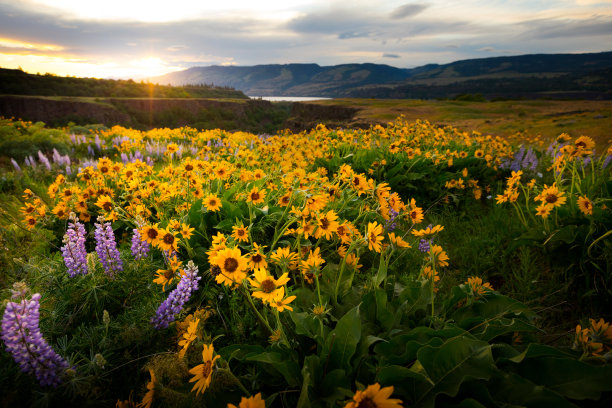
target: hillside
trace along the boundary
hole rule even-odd
[[[245,95],[241,92],[225,86],[215,86],[198,84],[185,86],[172,86],[141,82],[136,82],[132,80],[119,80],[88,78],[64,77],[47,74],[42,75],[36,74],[30,74],[18,69],[0,69],[0,94],[11,95],[56,96],[89,97],[128,97],[133,98],[142,97],[165,98],[237,98],[246,99]]]
[[[153,82],[164,84],[181,85],[205,83],[233,87],[253,96],[285,95],[298,96],[334,96],[339,94],[347,88],[405,80],[409,75],[409,70],[396,68],[387,65],[371,64],[348,64],[323,67],[316,64],[290,64],[284,65],[272,64],[270,65],[242,66],[220,66],[196,67],[149,79]]]
[[[454,98],[463,94],[480,94],[489,99],[499,98],[612,99],[611,88],[612,52],[586,54],[544,54],[464,60],[442,65],[432,64],[410,69],[405,69],[376,64],[348,64],[332,66],[320,66],[316,64],[261,65],[253,66],[219,66],[197,67],[149,79],[157,83],[179,85],[203,83],[235,87],[248,95],[261,96],[299,96],[432,99],[437,98]]]

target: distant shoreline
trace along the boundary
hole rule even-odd
[[[319,100],[329,100],[334,99],[329,97],[309,97],[287,96],[251,96],[247,96],[251,99],[259,99],[274,102],[284,101],[293,102],[303,102]]]

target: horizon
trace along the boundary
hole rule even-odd
[[[169,8],[165,2],[139,0],[127,2],[116,0],[82,2],[75,0],[22,0],[17,5],[8,0],[0,0],[0,66],[11,69],[21,68],[24,72],[93,78],[140,80],[201,66],[248,66],[278,64],[316,64],[322,66],[372,63],[407,69],[430,64],[443,64],[470,59],[538,54],[576,54],[606,52],[612,49],[612,1],[584,0],[522,1],[513,2],[476,0],[454,1],[428,0],[419,1],[393,0],[382,5],[360,0],[349,8],[343,1],[291,0],[279,5],[272,1],[257,2],[231,1],[219,6],[204,4],[194,0],[178,0]]]
[[[186,70],[193,68],[204,68],[216,66],[223,67],[224,65],[215,64],[209,65],[194,66],[180,70],[170,72],[152,77],[142,77],[138,78],[132,77],[96,77],[88,76],[62,75],[49,72],[33,72],[26,70],[21,67],[11,68],[0,65],[0,69],[16,69],[28,74],[35,75],[51,75],[61,77],[71,77],[97,79],[124,80],[131,80],[137,82],[151,83],[155,84],[155,82],[150,82],[149,80],[169,74]],[[292,62],[275,64],[267,63],[248,65],[225,65],[228,67],[249,67],[269,65],[317,65],[321,67],[328,67],[342,65],[362,65],[366,64],[385,65],[395,68],[402,69],[413,69],[428,65],[447,65],[445,64],[427,63],[422,65],[411,67],[399,67],[391,64],[375,63],[367,62],[359,62],[339,64],[329,65],[323,65],[312,62],[296,63]],[[579,52],[571,53],[540,53],[513,55],[511,56],[503,55],[492,57],[487,57],[471,58],[452,61],[447,64],[450,64],[463,61],[480,59],[501,58],[526,56],[535,55],[560,55],[565,54],[569,55],[592,54],[596,54],[612,52],[612,50],[608,50],[590,53],[583,53]]]

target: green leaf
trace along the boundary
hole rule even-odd
[[[549,357],[570,358],[574,358],[573,354],[569,353],[553,347],[541,344],[533,343],[528,345],[527,349],[518,355],[513,357],[507,360],[516,363],[520,363],[527,359],[541,357]]]
[[[297,334],[307,336],[321,342],[319,331],[320,329],[320,324],[318,320],[314,316],[309,313],[305,312],[292,312],[289,314],[295,325],[295,329]]]
[[[230,218],[226,218],[213,227],[219,230],[228,232],[232,231],[232,227],[235,223],[235,221],[234,220]]]
[[[348,373],[350,370],[350,360],[356,350],[359,341],[361,337],[361,322],[359,310],[359,306],[356,306],[345,314],[338,322],[333,331],[327,336],[322,354],[326,360],[326,370],[345,369]]]
[[[419,395],[417,402],[426,407],[433,407],[437,395],[444,394],[451,396],[456,395],[463,381],[467,379],[476,379],[487,380],[496,371],[491,351],[491,347],[488,343],[465,336],[460,336],[451,339],[438,347],[424,346],[417,352],[417,359],[431,381],[432,385],[418,390]]]
[[[491,397],[500,405],[504,405],[521,406],[531,408],[567,408],[576,406],[568,401],[559,394],[532,382],[514,373],[500,373],[491,379],[487,384],[487,389],[491,392]]]
[[[568,398],[579,400],[590,399],[596,400],[600,398],[602,392],[612,392],[612,366],[595,366],[575,359],[552,357],[539,357],[525,360],[519,365],[519,374],[535,383],[542,385]]]
[[[246,360],[259,362],[262,363],[267,364],[282,375],[286,381],[288,385],[294,387],[300,385],[300,372],[299,367],[294,358],[291,358],[290,353],[270,352],[266,352],[254,355],[253,355],[246,358]]]
[[[251,345],[235,344],[223,348],[217,351],[219,355],[221,355],[225,361],[229,362],[233,359],[240,361],[244,361],[248,356],[260,354],[264,351],[263,347],[256,345]]]

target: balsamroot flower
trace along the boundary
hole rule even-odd
[[[79,274],[84,275],[88,274],[87,261],[87,254],[85,246],[86,236],[85,228],[82,223],[78,222],[76,215],[71,212],[70,217],[71,222],[68,224],[68,228],[63,239],[64,246],[61,247],[62,255],[70,277],[74,277]]]
[[[189,261],[185,270],[184,268],[184,274],[176,288],[172,291],[168,297],[159,307],[151,322],[157,330],[158,329],[167,328],[170,323],[175,320],[175,315],[179,313],[182,309],[184,304],[188,301],[192,293],[198,289],[198,281],[202,278],[198,276],[198,267],[191,261]]]
[[[345,408],[357,408],[361,407],[384,408],[402,408],[402,400],[389,398],[392,395],[394,387],[393,386],[381,388],[380,384],[376,383],[368,386],[364,391],[357,391],[353,397],[353,401],[351,401],[345,405]]]
[[[133,229],[133,234],[131,244],[131,253],[134,258],[138,260],[145,258],[148,254],[150,250],[150,244],[145,240],[143,240],[141,235],[138,229]]]
[[[42,295],[35,293],[29,301],[25,296],[25,285],[17,283],[14,287],[23,286],[22,290],[13,290],[13,299],[20,299],[19,302],[8,301],[2,320],[2,332],[1,337],[5,345],[5,349],[9,352],[20,367],[21,371],[35,375],[41,386],[58,386],[62,381],[62,376],[69,367],[67,362],[51,348],[42,336],[39,327],[39,301]]]
[[[212,344],[208,345],[204,344],[202,353],[203,363],[189,370],[190,375],[191,374],[195,376],[188,381],[195,383],[191,391],[196,391],[196,396],[204,392],[211,382],[214,364],[216,360],[220,358],[219,354],[213,357],[214,348]]]
[[[110,222],[104,222],[104,216],[98,216],[98,223],[95,223],[95,227],[96,252],[104,268],[105,273],[110,277],[113,277],[115,272],[119,272],[123,270],[123,265],[116,245],[115,238]]]
[[[266,408],[265,402],[262,398],[261,392],[255,395],[250,397],[242,397],[238,406],[230,403],[227,404],[227,408]]]

